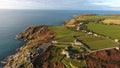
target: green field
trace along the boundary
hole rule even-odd
[[[68,58],[61,54],[61,53],[64,48],[65,47],[51,47],[53,48],[49,49],[51,54],[50,55],[49,60],[50,58],[50,61],[54,63],[54,62],[61,63],[62,62],[65,66],[65,68],[77,68],[86,67],[85,61],[83,60],[80,62],[78,62],[78,60]]]
[[[120,16],[99,16],[104,18],[107,19],[120,19]]]
[[[65,57],[62,61],[62,62],[65,66],[65,68],[86,68],[86,66],[85,61],[78,62],[78,60],[66,58]]]
[[[104,16],[100,15],[102,16],[98,15],[100,16],[85,16],[81,18],[82,17],[76,19],[79,20],[83,20],[90,21],[94,21],[102,19],[115,19],[113,20],[118,19],[120,19],[120,16],[106,16],[102,15]]]
[[[114,39],[120,39],[120,26],[118,25],[107,25],[95,23],[90,23],[88,24],[87,25],[88,29],[89,29],[94,32],[107,36],[108,36]]]
[[[99,49],[111,47],[116,46],[114,45],[118,44],[113,41],[109,39],[107,39],[103,37],[98,37],[91,35],[89,35],[85,33],[79,32],[75,32],[70,30],[63,26],[51,26],[48,28],[56,33],[56,40],[60,42],[70,42],[70,43],[74,41],[76,39],[72,36],[80,36],[78,38],[88,45],[91,49]]]
[[[76,20],[81,20],[90,21],[94,21],[103,20],[105,18],[102,16],[86,16],[82,17],[81,19],[81,17]]]

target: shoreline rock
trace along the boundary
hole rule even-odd
[[[20,40],[24,40],[26,42],[23,46],[19,48],[19,50],[16,54],[11,57],[7,58],[6,62],[6,66],[5,64],[4,68],[20,68],[26,66],[28,67],[26,68],[33,68],[33,64],[31,58],[34,59],[35,59],[35,57],[39,55],[38,51],[36,47],[42,46],[40,45],[43,43],[47,43],[47,42],[49,43],[53,38],[54,40],[55,34],[55,33],[49,30],[47,26],[43,26],[44,25],[40,26],[33,26],[26,29],[22,32],[17,35],[16,34],[16,38]]]

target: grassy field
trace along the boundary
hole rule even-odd
[[[62,53],[61,55],[62,50],[66,47],[62,46],[62,47],[57,46],[59,47],[52,47],[52,49],[49,49],[51,54],[50,57],[49,57],[51,62],[63,63],[65,66],[65,68],[77,68],[86,67],[85,61],[83,60],[80,61],[82,62],[78,62],[78,60],[72,59],[65,57]]]
[[[85,33],[79,32],[75,32],[70,30],[63,26],[51,26],[48,28],[56,33],[56,40],[60,42],[70,42],[70,43],[74,41],[76,39],[72,36],[79,36],[79,39],[83,41],[85,43],[92,49],[100,49],[110,47],[112,47],[117,44],[118,43],[116,43],[113,41],[112,40],[101,37],[97,37],[92,35],[89,35]]]
[[[99,16],[104,18],[107,19],[112,19],[117,20],[115,19],[120,19],[120,16]]]
[[[62,61],[62,62],[65,66],[65,68],[86,68],[86,66],[85,61],[78,62],[77,60],[68,58],[64,58]]]
[[[56,35],[57,41],[62,42],[73,42],[73,40],[76,40],[72,37],[76,34],[80,34],[79,33],[69,30],[63,26],[51,26],[48,28],[56,33]]]
[[[105,17],[97,16],[83,16],[85,17],[81,17],[76,20],[82,20],[92,22],[94,22],[92,21],[96,22],[100,20],[103,20],[104,18]]]
[[[76,19],[79,20],[92,21],[105,20],[120,20],[120,16],[106,16],[102,15],[104,16],[100,15],[102,16],[98,15],[100,16],[86,16],[78,18]]]
[[[106,25],[95,23],[90,23],[88,24],[87,25],[88,29],[89,29],[94,32],[107,36],[108,36],[114,39],[120,39],[120,26],[116,25]]]
[[[115,19],[117,20],[113,19],[107,19],[103,21],[105,24],[115,24],[120,25],[120,20]]]
[[[86,35],[84,36],[80,36],[79,39],[86,43],[90,48],[91,49],[99,49],[112,47],[116,45],[117,44],[113,41],[112,40],[101,37],[97,37],[90,35]]]

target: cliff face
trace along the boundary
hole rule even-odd
[[[48,48],[52,45],[49,43],[53,38],[54,40],[55,35],[56,34],[48,29],[47,30],[47,26],[32,26],[34,27],[30,27],[25,30],[19,34],[18,34],[17,38],[26,41],[26,42],[23,47],[20,48],[17,54],[16,54],[10,58],[8,59],[7,63],[4,68],[34,68],[34,64],[35,65],[37,66],[36,62],[35,62],[37,57],[38,59],[40,55],[41,56],[46,56],[46,57],[50,55],[49,51],[46,49]],[[45,61],[49,66],[49,63],[47,63],[48,60],[44,61],[43,64],[42,63],[40,64],[43,65],[45,64]],[[61,66],[61,64],[56,64],[57,66]],[[41,61],[45,59],[40,59]],[[45,67],[41,66],[43,67],[41,68],[47,68]],[[55,68],[54,66],[53,68]],[[43,53],[44,52],[46,53]]]
[[[75,25],[80,21],[78,21],[74,19],[70,20],[65,21],[64,25],[66,26],[75,27]]]

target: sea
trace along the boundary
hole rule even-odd
[[[29,10],[25,10],[19,9],[21,10],[4,9],[0,9],[0,61],[1,61],[7,57],[11,55],[14,55],[17,51],[17,49],[21,47],[24,43],[25,42],[15,39],[15,38],[18,33],[23,31],[26,28],[33,25],[53,25],[55,26],[62,25],[66,19],[67,20],[72,19],[73,15],[80,14],[101,14],[99,15],[108,14],[120,14],[120,11],[113,11],[97,10],[31,10],[33,9]],[[1,62],[0,64],[1,66]]]

